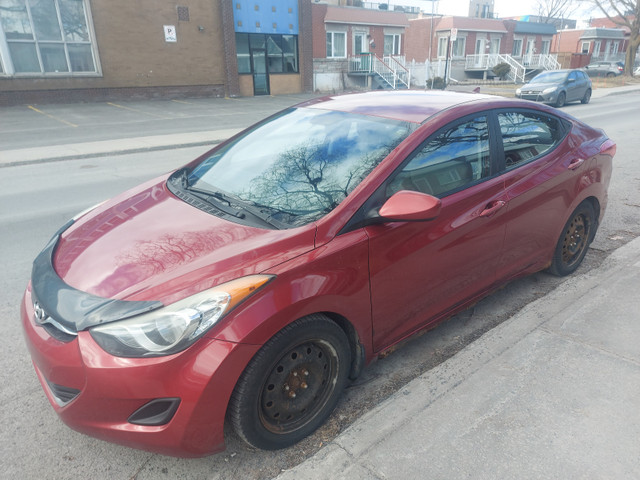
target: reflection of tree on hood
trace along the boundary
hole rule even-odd
[[[291,148],[282,154],[267,171],[252,181],[250,191],[242,196],[261,204],[267,203],[279,209],[302,217],[298,223],[302,224],[318,218],[336,207],[392,149],[385,147],[373,152],[363,153],[349,147],[350,140],[343,138],[331,145],[331,154],[327,145],[299,145]],[[360,154],[358,160],[349,157],[355,153]]]

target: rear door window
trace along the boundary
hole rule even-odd
[[[505,168],[509,170],[540,157],[555,148],[565,137],[567,129],[563,123],[558,118],[536,112],[520,111],[498,112],[498,119],[504,150]]]

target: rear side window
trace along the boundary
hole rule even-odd
[[[564,139],[566,129],[560,119],[535,112],[504,112],[498,114],[499,125],[501,130],[505,159],[505,168],[509,170],[539,157],[553,149]]]
[[[439,197],[445,196],[477,182],[491,174],[488,121],[485,115],[477,118],[469,120],[446,129],[429,140],[420,147],[409,162],[402,169],[390,183],[387,189],[388,196],[400,190],[413,190]]]

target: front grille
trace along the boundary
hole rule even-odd
[[[70,342],[77,336],[77,332],[71,331],[63,326],[62,324],[49,315],[33,295],[33,306],[34,312],[33,316],[36,323],[37,324],[45,329],[51,336],[60,341],[66,343]]]
[[[61,408],[73,400],[80,392],[80,390],[73,388],[60,385],[47,381],[48,386],[57,403]]]

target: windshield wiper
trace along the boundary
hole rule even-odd
[[[240,209],[241,209],[268,225],[277,229],[281,229],[288,226],[272,218],[272,215],[256,204],[242,199],[233,195],[217,190],[207,191],[209,195],[211,195],[220,200],[227,202],[230,206],[233,205]],[[197,192],[204,193],[205,191],[198,189]],[[190,187],[191,189],[195,187]]]
[[[246,216],[238,207],[234,208],[230,201],[221,194],[200,189],[189,184],[188,169],[184,168],[178,172],[174,179],[179,181],[181,188],[200,200],[205,202],[226,214],[243,220]],[[216,201],[212,201],[212,199],[216,199]]]

